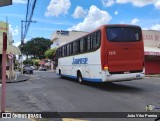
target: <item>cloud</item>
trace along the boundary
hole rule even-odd
[[[131,23],[132,24],[137,24],[140,20],[136,18],[134,18]]]
[[[88,13],[88,15],[84,18],[83,22],[78,23],[78,24],[73,26],[70,28],[68,28],[68,30],[72,30],[85,31],[90,31],[103,24],[105,24],[109,23],[109,22],[112,18],[108,13],[108,12],[101,10],[95,6],[93,5],[92,5],[89,10]]]
[[[118,11],[114,11],[116,12],[113,14],[118,15]]]
[[[9,25],[9,29],[10,33],[12,33],[13,36],[17,36],[19,33],[19,27],[17,26],[14,28],[12,28],[12,25]]]
[[[115,2],[114,0],[102,0],[102,2],[103,6],[108,7],[113,6]]]
[[[154,30],[160,30],[160,24],[155,24],[157,25],[152,25],[151,29]]]
[[[18,42],[14,42],[13,45],[17,47],[21,44],[21,41],[16,41]]]
[[[148,5],[152,5],[152,4],[156,7],[154,8],[160,9],[160,0],[101,0],[103,5],[103,6],[107,7],[112,6],[115,4],[125,4],[130,3],[135,6],[139,7],[143,7]]]
[[[22,4],[27,4],[27,0],[13,0],[13,3]]]
[[[72,16],[75,18],[84,18],[86,16],[87,12],[87,10],[84,10],[81,6],[77,6]]]
[[[71,4],[70,0],[51,0],[49,5],[48,5],[46,13],[45,11],[45,16],[58,16],[62,14],[65,14],[63,15],[68,14],[68,11],[71,5]]]
[[[153,5],[158,9],[160,9],[160,0],[157,0],[157,2]]]
[[[158,1],[156,0],[116,0],[116,3],[120,4],[124,4],[129,3],[133,4],[134,6],[141,7],[152,4],[154,4]]]

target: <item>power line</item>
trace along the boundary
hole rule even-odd
[[[22,44],[27,34],[29,27],[30,26],[31,22],[34,22],[34,21],[32,21],[33,13],[34,13],[35,8],[37,0],[28,0],[28,2],[27,2],[26,18],[25,21],[21,21],[22,22],[22,25],[23,25],[23,22],[25,22],[25,24],[24,24],[24,33],[23,30],[22,30],[22,35],[21,35],[22,37],[21,37],[22,40],[21,39],[22,43]],[[22,29],[23,29],[23,26],[22,26]]]

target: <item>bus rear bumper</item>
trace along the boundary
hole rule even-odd
[[[108,72],[104,71],[103,73],[103,77],[102,81],[105,82],[109,82],[124,81],[137,80],[142,79],[146,76],[145,75],[142,71],[142,73],[135,73],[121,74],[109,74]]]

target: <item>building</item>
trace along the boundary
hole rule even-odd
[[[20,55],[21,53],[22,52],[18,49],[20,48],[18,48],[12,44],[12,34],[8,32],[8,23],[4,22],[0,22],[0,78],[2,75],[1,76],[2,72],[2,65],[3,67],[2,62],[2,57],[3,41],[3,32],[6,32],[7,34],[7,50],[6,55],[7,53],[6,61],[7,59],[6,66],[7,66],[6,69],[6,74],[8,78],[13,77],[15,76],[15,72],[13,67],[14,67],[13,63],[13,59],[14,55]],[[11,55],[11,57],[8,56]]]
[[[77,31],[70,31],[58,30],[52,34],[51,37],[51,41],[53,41],[53,45],[50,47],[52,48],[65,44],[67,42],[69,42],[78,38],[87,34],[89,32]]]
[[[145,61],[145,73],[148,74],[160,74],[160,31],[152,30],[143,30],[143,35],[144,45]]]
[[[0,7],[7,6],[7,5],[11,5],[12,4],[12,0],[0,0]]]

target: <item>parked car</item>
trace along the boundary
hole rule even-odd
[[[34,70],[38,69],[34,66],[32,66],[30,67]]]
[[[48,69],[44,66],[40,66],[39,69],[41,71],[46,71]]]
[[[33,70],[31,66],[24,66],[23,69],[23,74],[26,73],[33,74]]]

